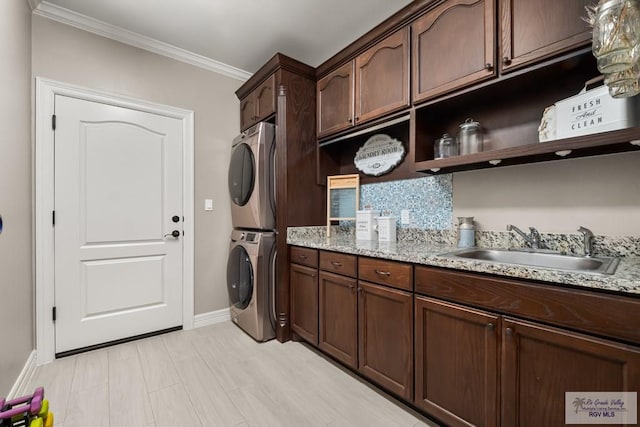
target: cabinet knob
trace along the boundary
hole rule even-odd
[[[355,287],[355,285],[354,284],[350,284],[349,287],[350,289],[354,289]]]
[[[376,274],[387,277],[391,275],[391,273],[387,271],[381,271],[376,269],[375,272]]]
[[[485,69],[488,71],[492,71],[493,69],[493,67],[491,63],[486,63],[485,65]]]
[[[359,122],[359,118],[357,115],[355,118],[356,123],[358,120]]]
[[[513,334],[513,329],[511,328],[506,328],[506,335],[508,336],[512,336]]]
[[[329,262],[334,266],[337,267],[341,267],[344,265],[340,262],[334,261]]]
[[[353,121],[354,120],[350,117],[348,117],[347,121],[349,122],[347,123],[352,123]]]
[[[504,58],[503,56],[503,64],[506,65],[510,65],[512,61],[511,58],[505,56]]]
[[[357,290],[358,292],[362,292],[364,290],[360,287],[358,287]]]
[[[299,258],[303,260],[305,260],[309,258],[305,255],[299,255]]]
[[[491,332],[493,332],[495,329],[495,325],[492,323],[488,323],[487,325],[487,329]]]

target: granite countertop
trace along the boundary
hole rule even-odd
[[[295,227],[288,230],[287,243],[293,245],[365,256],[431,266],[442,267],[465,271],[487,273],[509,277],[590,288],[594,288],[640,296],[640,257],[635,255],[620,257],[620,263],[613,275],[606,275],[595,273],[579,273],[563,270],[556,270],[455,258],[456,259],[441,255],[458,249],[448,237],[414,240],[405,238],[393,243],[378,243],[378,241],[356,241],[354,233],[336,232],[330,237],[326,237],[325,227]]]

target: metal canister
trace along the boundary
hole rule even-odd
[[[483,136],[481,127],[479,122],[475,121],[468,117],[460,126],[458,141],[459,141],[459,150],[461,155],[476,153],[483,151]]]

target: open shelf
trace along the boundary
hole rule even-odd
[[[611,142],[609,133],[538,144],[538,128],[544,109],[558,101],[577,94],[588,80],[599,74],[593,56],[589,51],[582,51],[561,61],[530,69],[525,73],[498,78],[481,86],[455,95],[451,93],[439,101],[416,107],[411,129],[415,171],[441,173],[560,159],[556,152],[566,150],[573,150],[570,157],[604,154],[634,149],[633,145],[622,145],[625,137],[616,137],[617,142]],[[484,137],[484,149],[481,153],[434,160],[433,144],[445,133],[457,136],[460,124],[467,118],[472,118],[482,126]]]
[[[417,171],[432,173],[447,173],[468,170],[556,160],[564,158],[572,158],[638,150],[640,146],[629,143],[633,141],[640,142],[640,128],[629,128],[620,130],[570,138],[541,143],[534,143],[513,147],[498,149],[472,154],[441,159],[416,162],[415,166]],[[501,161],[494,166],[491,162]],[[563,155],[565,151],[570,151],[570,153]]]

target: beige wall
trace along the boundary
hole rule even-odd
[[[0,101],[0,126],[2,133],[0,140],[0,211],[4,224],[4,230],[0,237],[0,367],[0,397],[7,395],[18,376],[33,348],[33,304],[32,257],[31,138],[30,81],[31,59],[31,30],[30,9],[26,0],[5,0],[0,3],[0,79],[3,83],[3,95]]]
[[[229,200],[227,186],[227,171],[232,139],[239,131],[239,104],[234,92],[242,82],[155,54],[34,15],[33,20],[33,75],[101,90],[105,90],[154,102],[194,110],[195,117],[195,314],[202,313],[229,307],[226,287],[226,263],[231,225]],[[209,212],[204,211],[204,198],[213,198],[214,210]]]
[[[459,173],[453,176],[454,221],[456,216],[474,216],[482,230],[505,230],[506,224],[513,224],[521,228],[532,226],[543,232],[574,233],[580,224],[591,229],[595,234],[614,236],[640,236],[640,151],[603,156],[577,159],[568,159],[560,161]]]

